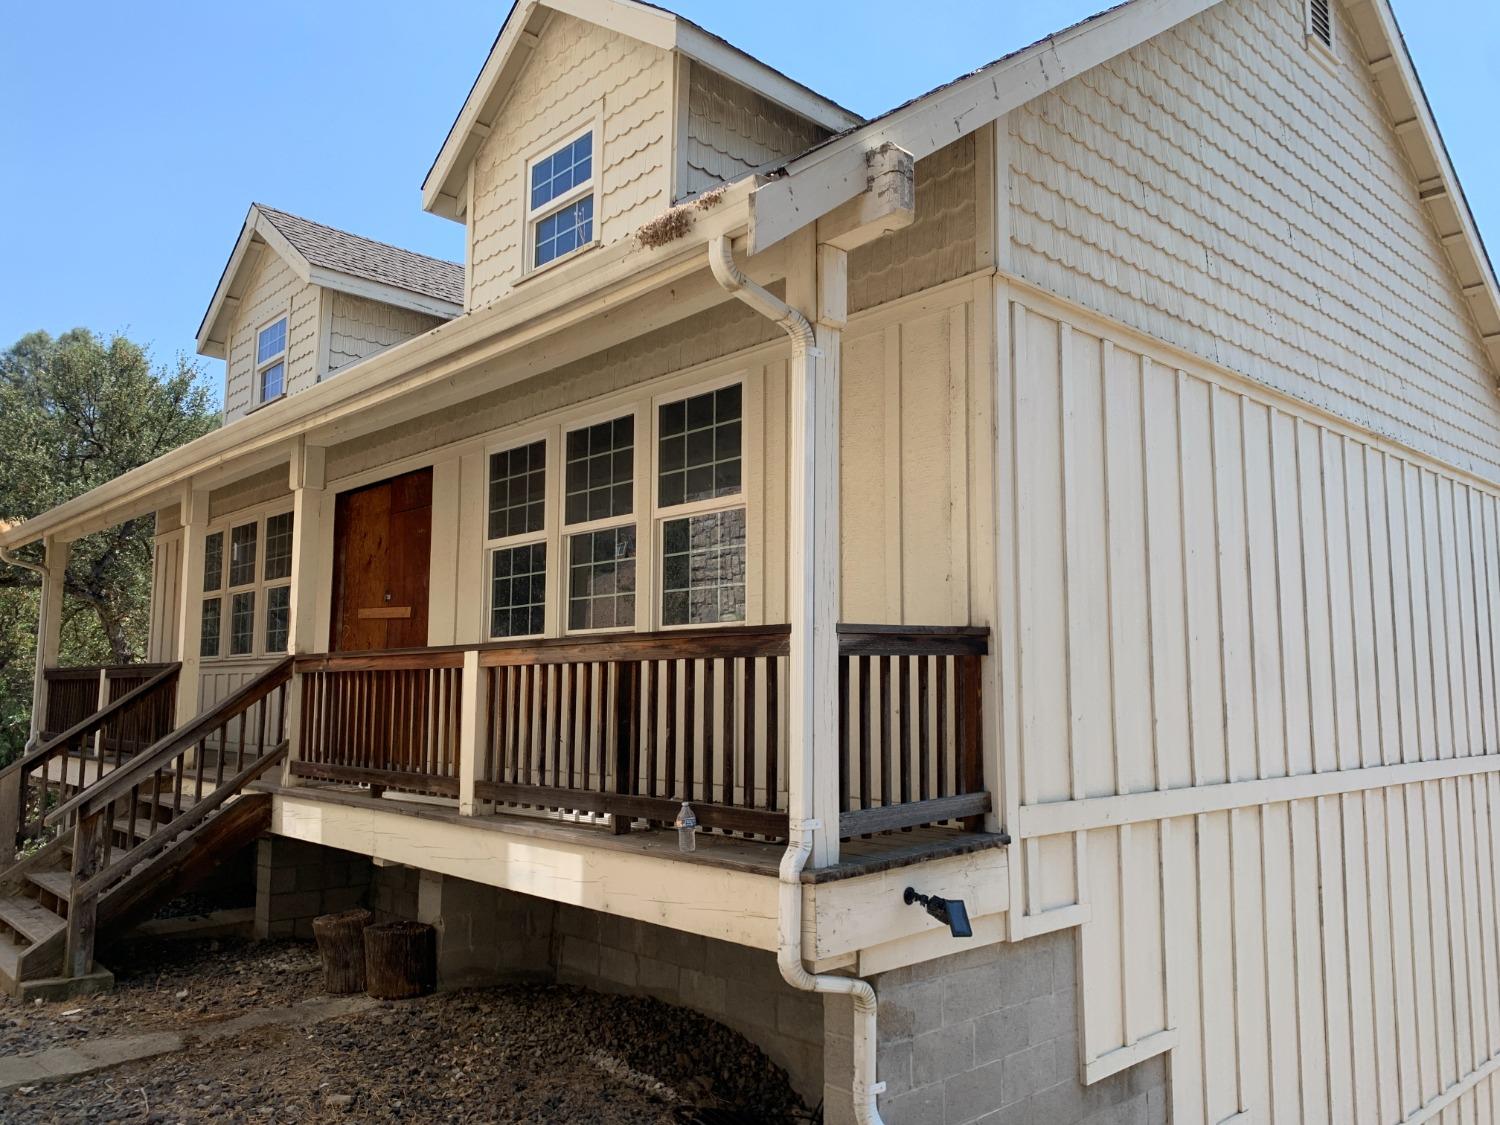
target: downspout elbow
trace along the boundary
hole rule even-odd
[[[0,547],[0,560],[12,566],[35,573],[45,581],[51,575],[48,567],[44,564],[34,563],[20,558],[12,553],[12,548]]]
[[[735,262],[729,237],[721,234],[708,244],[709,264],[714,277],[723,288],[781,327],[791,337],[794,347],[798,347],[806,356],[816,354],[814,329],[803,314],[753,281],[741,271]]]

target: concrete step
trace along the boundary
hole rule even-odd
[[[30,944],[37,944],[47,939],[66,925],[65,920],[43,906],[35,900],[22,895],[0,896],[0,923],[9,928]]]

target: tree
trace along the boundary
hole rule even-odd
[[[37,515],[153,459],[217,426],[218,414],[199,367],[181,354],[172,366],[154,368],[144,348],[119,334],[108,340],[81,327],[54,338],[44,331],[27,334],[0,357],[0,518],[22,519]],[[64,664],[125,663],[143,658],[147,641],[154,518],[147,515],[74,541],[66,574],[62,650]],[[0,564],[0,765],[11,759],[24,743],[28,731],[39,578],[29,571]]]

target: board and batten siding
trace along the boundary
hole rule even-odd
[[[558,12],[551,17],[490,134],[478,150],[471,171],[469,282],[468,308],[484,305],[505,294],[522,275],[527,195],[524,169],[529,158],[545,155],[543,146],[568,139],[563,133],[594,120],[600,133],[595,140],[595,176],[599,178],[594,236],[606,244],[632,235],[639,226],[667,209],[671,202],[674,63],[670,53]]]
[[[328,328],[329,336],[327,374],[331,374],[350,364],[419,335],[443,323],[441,318],[346,294],[329,291],[323,295],[330,307]]]
[[[1091,1081],[1169,1048],[1176,1123],[1500,1121],[1500,489],[1015,281],[997,285],[999,517],[997,665],[1005,822],[1019,840],[1012,856],[1013,937],[1080,923],[1081,1056]]]
[[[1440,240],[1419,198],[1419,186],[1341,6],[1334,4],[1336,65],[1325,65],[1306,44],[1304,0],[1225,0],[1158,37],[1073,79],[1008,115],[1012,270],[1027,280],[1458,467],[1500,480],[1500,420],[1492,371]]]
[[[757,93],[697,63],[685,59],[688,74],[686,133],[682,139],[683,178],[679,195],[692,196],[779,160],[796,156],[828,136],[828,131]]]
[[[156,663],[177,661],[177,636],[182,594],[181,581],[182,554],[184,531],[180,526],[155,536],[153,546],[149,628],[146,661]]]
[[[224,419],[226,423],[246,414],[256,403],[254,381],[257,330],[281,315],[289,316],[285,385],[286,393],[294,393],[315,384],[318,377],[319,287],[302,281],[283,258],[269,248],[262,248],[254,279],[243,297],[230,332],[226,361]]]

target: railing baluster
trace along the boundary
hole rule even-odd
[[[912,799],[911,754],[911,656],[896,657],[899,668],[899,696],[898,700],[900,773],[900,790],[902,803],[910,803]]]
[[[701,799],[705,802],[712,802],[714,793],[715,755],[716,746],[715,733],[716,716],[715,711],[715,669],[713,660],[705,659],[701,662],[702,673],[704,678],[702,711],[703,745],[703,759],[701,769]]]
[[[849,712],[851,688],[849,662],[841,658],[838,663],[838,750],[839,792],[838,807],[841,812],[848,810],[851,790],[851,757]]]
[[[731,806],[735,804],[736,764],[735,731],[735,706],[736,694],[734,676],[737,662],[732,658],[723,656],[720,660],[724,687],[722,708],[723,718],[722,756],[723,760],[722,774],[722,803]]]
[[[949,661],[954,658],[945,655],[935,656],[936,727],[935,738],[938,751],[936,796],[940,798],[953,794],[954,790],[949,787],[947,764],[949,756],[946,752],[947,740],[949,703],[947,686]]]
[[[757,779],[756,757],[756,682],[759,657],[749,656],[744,659],[745,684],[742,706],[743,714],[744,769],[743,774],[743,804],[748,808],[755,808]]]
[[[666,670],[665,719],[665,743],[666,767],[664,777],[666,798],[676,798],[680,793],[677,784],[678,712],[677,672],[679,660],[669,659],[665,662]]]
[[[895,758],[892,736],[891,657],[887,655],[878,656],[879,670],[879,713],[882,786],[882,805],[887,806],[895,804]]]
[[[645,661],[646,684],[644,694],[644,714],[645,788],[648,796],[656,798],[658,789],[657,771],[658,767],[657,726],[658,698],[658,660]]]
[[[684,799],[690,801],[696,799],[694,788],[696,780],[696,735],[697,711],[695,698],[699,661],[695,659],[686,659],[684,663],[683,755],[683,773],[682,792]]]
[[[871,775],[872,769],[870,719],[870,690],[871,682],[870,659],[868,655],[861,654],[858,658],[859,688],[858,707],[859,783],[859,809],[871,808]]]
[[[779,783],[780,725],[779,692],[779,659],[774,656],[767,659],[766,724],[767,792],[766,809],[775,811],[779,808]]]

